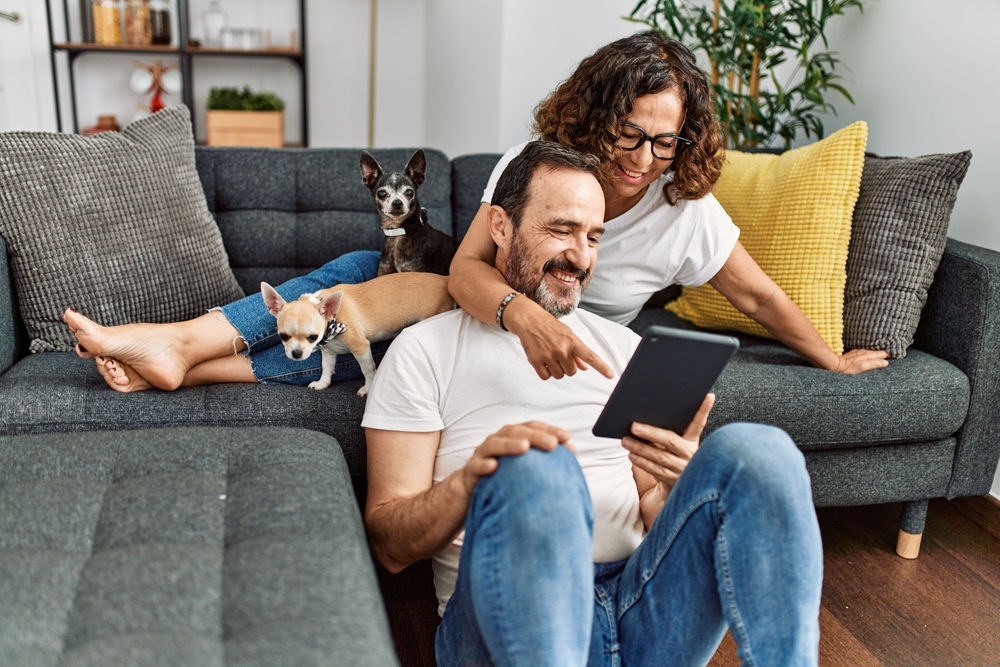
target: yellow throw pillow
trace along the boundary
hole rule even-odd
[[[813,144],[785,152],[781,156],[730,151],[713,193],[741,231],[740,242],[755,261],[800,307],[835,353],[843,353],[843,312],[846,269],[853,210],[858,197],[868,130],[865,122],[857,122]],[[736,310],[720,293],[708,284],[698,287],[683,287],[682,296],[665,307],[700,327],[733,330],[773,338],[762,326]]]

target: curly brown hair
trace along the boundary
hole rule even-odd
[[[719,177],[724,154],[708,84],[691,51],[682,44],[651,31],[628,36],[606,45],[581,62],[573,74],[536,107],[533,131],[543,140],[557,142],[594,155],[600,159],[602,179],[606,182],[613,172],[621,123],[633,110],[634,100],[675,87],[685,108],[685,121],[680,134],[694,143],[678,153],[668,169],[675,171],[673,181],[664,187],[664,197],[672,205],[678,201],[699,199],[709,193]]]

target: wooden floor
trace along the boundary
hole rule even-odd
[[[820,665],[824,667],[1000,667],[1000,503],[990,497],[931,501],[920,557],[910,562],[895,555],[894,550],[901,505],[850,508],[828,508],[817,511],[824,543],[825,571],[821,615]],[[394,576],[380,569],[379,578],[402,667],[433,667],[433,637],[438,621],[429,563],[425,560]],[[728,633],[710,667],[739,666],[735,645]]]

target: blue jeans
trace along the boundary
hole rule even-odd
[[[731,424],[716,431],[701,444],[639,548],[624,562],[592,564],[592,511],[583,474],[571,453],[562,446],[548,453],[533,449],[523,456],[503,458],[496,473],[479,481],[469,509],[455,595],[450,599],[436,637],[437,665],[680,665],[707,665],[729,626],[744,665],[818,665],[819,616],[822,575],[822,547],[803,456],[783,430],[754,424]]]
[[[306,385],[320,377],[322,355],[317,351],[304,360],[294,360],[287,357],[276,330],[276,319],[266,308],[262,297],[259,292],[222,307],[221,312],[238,331],[248,346],[247,354],[255,377],[262,384],[284,383]],[[376,278],[380,253],[376,251],[356,251],[342,255],[307,275],[292,279],[274,288],[288,302],[303,295],[340,284],[356,284]],[[338,355],[333,381],[359,379],[363,376],[353,354]],[[372,345],[372,351],[377,360],[384,355],[388,342]]]

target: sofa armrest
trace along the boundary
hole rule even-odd
[[[0,373],[5,371],[28,353],[28,338],[21,321],[8,258],[6,241],[0,236]]]
[[[952,363],[967,374],[970,385],[970,403],[965,422],[957,434],[956,455],[947,497],[982,495],[989,493],[1000,454],[1000,320],[1000,253],[976,246],[948,239],[945,251],[931,287],[915,337],[914,347]]]

